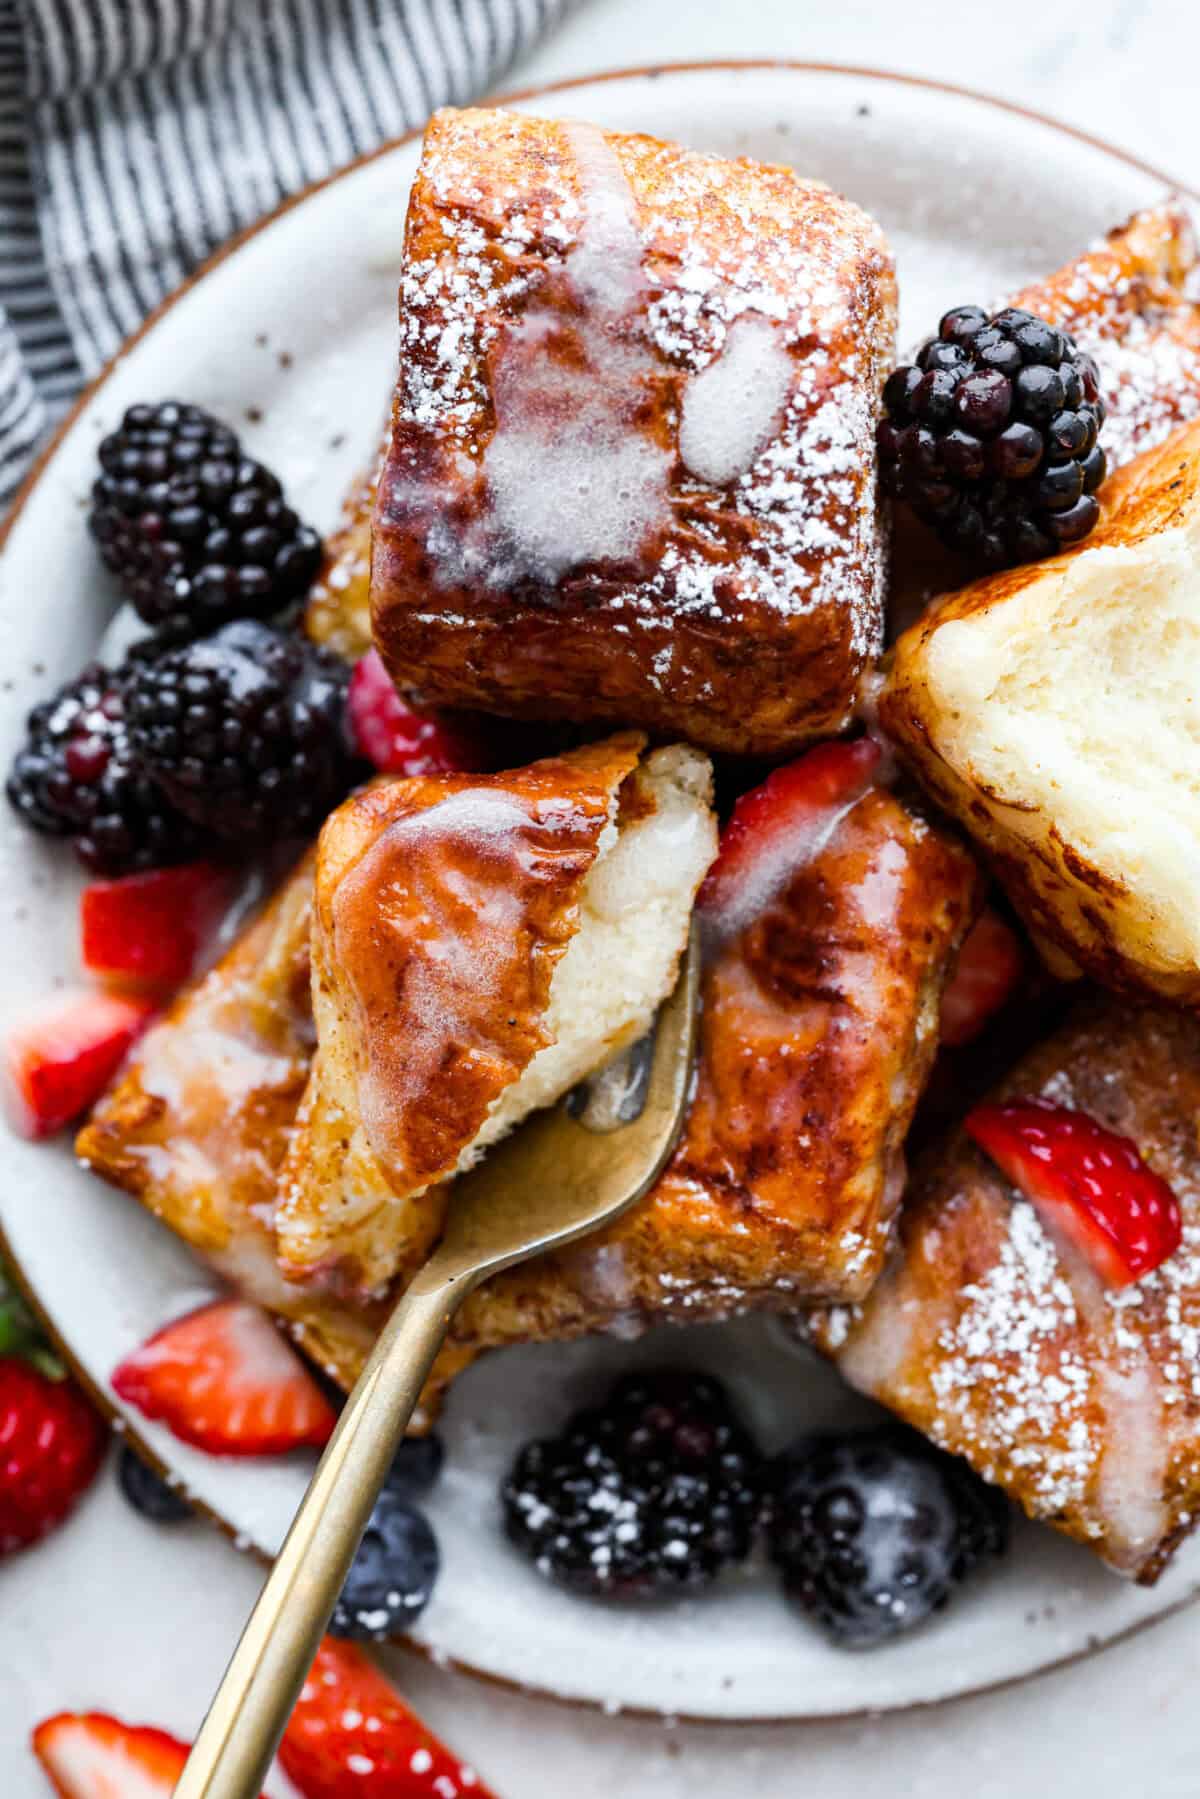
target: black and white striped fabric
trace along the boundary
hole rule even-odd
[[[41,437],[143,316],[219,243],[299,188],[379,143],[421,124],[439,104],[464,102],[489,87],[576,0],[0,0],[0,504],[12,494]]]

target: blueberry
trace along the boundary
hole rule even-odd
[[[178,1523],[193,1517],[193,1510],[186,1498],[128,1446],[121,1448],[117,1466],[118,1483],[123,1494],[134,1510],[147,1519],[163,1524]]]
[[[381,1641],[404,1634],[415,1623],[429,1602],[439,1572],[440,1558],[436,1538],[425,1516],[411,1503],[406,1494],[390,1484],[382,1490],[335,1607],[329,1627],[330,1635],[362,1641]]]
[[[768,1527],[770,1557],[782,1574],[785,1591],[842,1647],[869,1648],[911,1629],[946,1605],[958,1587],[987,1560],[1003,1554],[1008,1542],[1009,1515],[1004,1497],[978,1479],[969,1468],[898,1427],[889,1425],[873,1431],[806,1439],[777,1460],[773,1470]]]
[[[393,1461],[387,1480],[388,1487],[408,1496],[422,1496],[431,1489],[439,1478],[444,1461],[444,1448],[437,1434],[431,1433],[425,1436],[406,1438],[401,1444]]]

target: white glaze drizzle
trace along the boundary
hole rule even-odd
[[[777,434],[792,383],[793,367],[782,329],[759,312],[740,314],[729,327],[721,352],[687,382],[683,393],[678,444],[683,462],[692,475],[713,486],[724,486],[747,473],[766,444]]]

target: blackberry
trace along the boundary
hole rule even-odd
[[[5,787],[9,802],[28,826],[42,833],[71,838],[79,859],[94,873],[112,876],[189,859],[203,847],[203,835],[139,769],[131,752],[121,690],[131,663],[114,672],[94,663],[29,714],[26,740],[15,756]]]
[[[705,1587],[728,1565],[743,1561],[751,1547],[761,1505],[760,1457],[717,1380],[682,1370],[630,1375],[617,1383],[604,1407],[575,1413],[561,1437],[530,1443],[520,1453],[502,1488],[506,1534],[546,1577],[579,1593],[630,1598]]]
[[[390,1484],[380,1494],[329,1623],[330,1635],[364,1641],[383,1641],[408,1631],[429,1602],[440,1569],[440,1555],[434,1534],[423,1514]]]
[[[1106,475],[1106,455],[1097,440],[1106,415],[1096,364],[1066,333],[1021,309],[1008,308],[990,317],[979,307],[962,306],[943,315],[937,336],[923,345],[914,364],[897,367],[883,387],[884,416],[876,432],[884,490],[906,502],[952,548],[987,567],[1007,566],[1048,555],[1087,536],[1100,516],[1095,494]]]
[[[183,1522],[193,1516],[192,1508],[187,1499],[126,1445],[121,1450],[117,1466],[118,1481],[122,1492],[133,1509],[153,1522],[167,1524]]]
[[[250,846],[310,832],[320,824],[350,785],[355,769],[345,713],[349,668],[336,655],[258,621],[238,620],[209,637],[173,649],[132,671],[123,691],[131,745],[142,769],[180,811],[224,841]]]
[[[841,1646],[868,1648],[911,1629],[947,1603],[953,1593],[984,1561],[1000,1556],[1008,1546],[1009,1512],[1003,1495],[980,1480],[968,1466],[893,1424],[873,1431],[808,1438],[778,1459],[773,1470],[768,1511],[769,1554],[782,1574],[785,1590]]]
[[[304,594],[315,575],[323,553],[320,538],[286,505],[279,480],[263,465],[243,454],[235,432],[198,407],[171,402],[130,407],[117,431],[104,439],[99,448],[101,471],[93,487],[89,526],[104,562],[142,619],[166,639],[202,635],[230,618],[273,615]]]

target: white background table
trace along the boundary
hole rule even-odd
[[[867,1791],[897,1799],[1003,1799],[1032,1792],[1060,1799],[1194,1799],[1200,1791],[1200,1611],[1194,1608],[1083,1664],[1000,1693],[899,1716],[813,1726],[726,1729],[679,1727],[595,1716],[504,1693],[413,1661],[407,1696],[510,1799],[586,1799],[609,1793],[637,1799],[844,1799]],[[841,0],[587,0],[559,33],[516,73],[512,85],[661,60],[727,56],[790,56],[917,73],[982,89],[1051,113],[1122,146],[1194,184],[1200,183],[1200,15],[1187,0]],[[53,1710],[94,1707],[190,1733],[256,1590],[259,1571],[215,1533],[197,1524],[166,1533],[135,1519],[106,1477],[71,1524],[43,1547],[0,1566],[0,1794],[5,1799],[47,1799],[48,1789],[24,1747],[30,1724]]]

